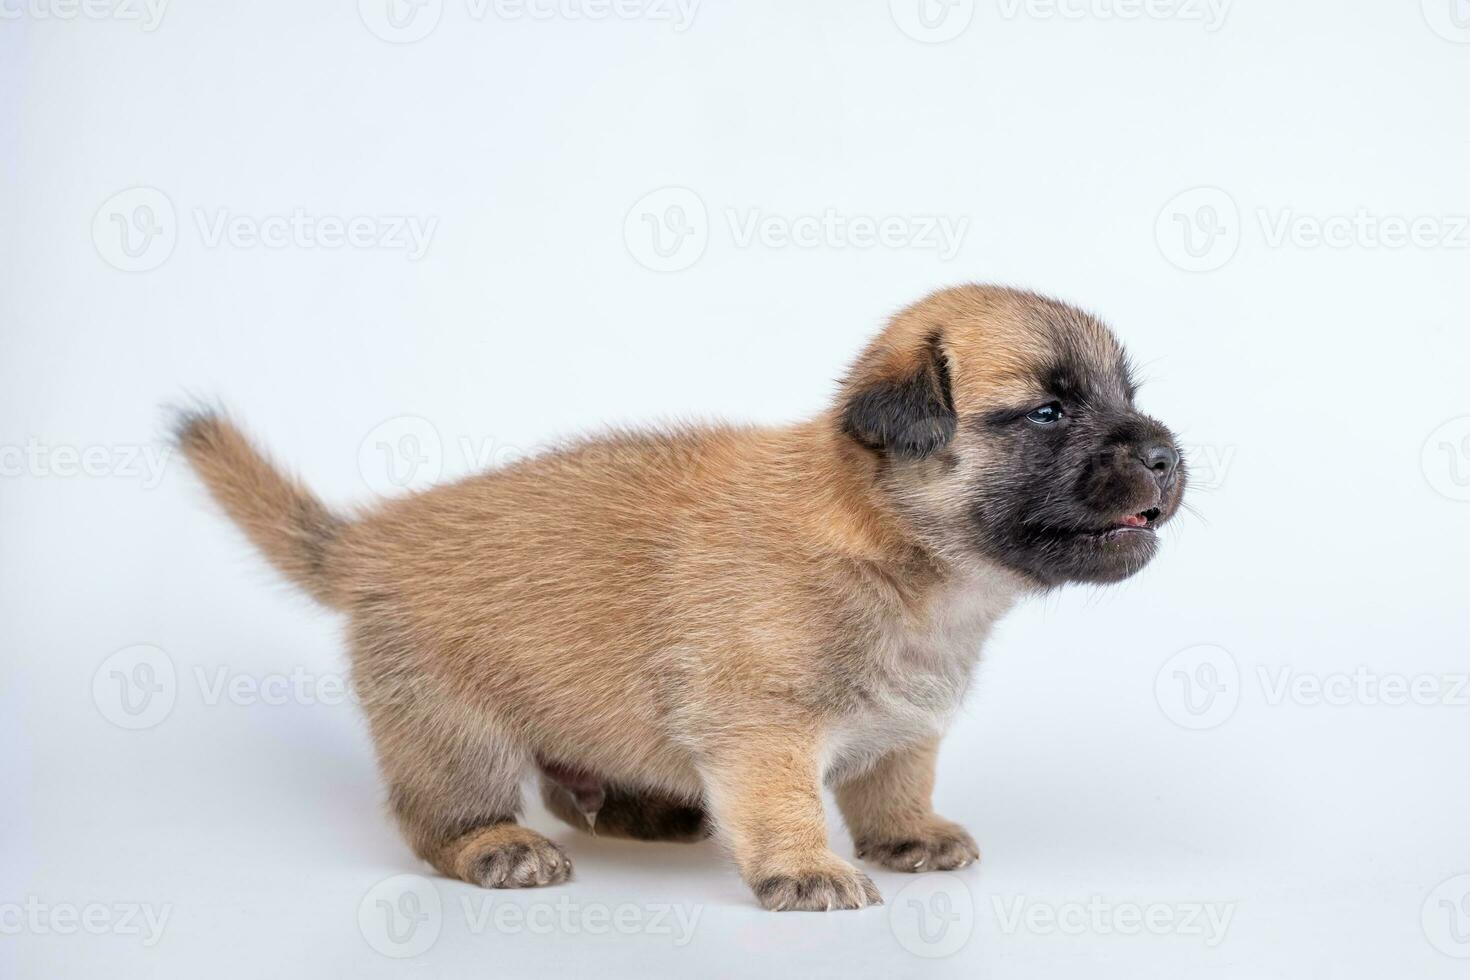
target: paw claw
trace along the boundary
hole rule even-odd
[[[572,876],[572,863],[560,846],[532,831],[517,827],[503,838],[484,841],[473,860],[467,880],[486,888],[512,888],[537,887],[564,882]]]
[[[883,904],[881,896],[869,877],[843,863],[835,868],[771,875],[753,883],[753,889],[762,907],[775,911],[801,910],[822,911],[859,909]]]
[[[973,839],[964,829],[955,824],[938,820],[930,826],[924,827],[904,838],[887,840],[864,839],[857,843],[856,850],[859,857],[891,869],[908,872],[957,870],[979,860],[980,852]]]

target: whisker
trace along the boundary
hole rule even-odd
[[[1180,509],[1184,510],[1197,519],[1203,524],[1207,525],[1211,522],[1201,511],[1190,502],[1181,500]]]

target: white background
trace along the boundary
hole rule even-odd
[[[636,1],[599,20],[442,0],[395,33],[383,1],[174,2],[155,24],[30,0],[0,1],[0,331],[0,612],[6,669],[0,699],[0,976],[752,975],[1463,977],[1469,941],[1470,855],[1465,551],[1470,539],[1470,341],[1466,326],[1470,39],[1448,0],[1230,3],[1109,0],[932,2],[926,28],[914,0],[705,2],[686,24]],[[595,841],[530,812],[578,862],[574,883],[542,892],[489,893],[437,878],[417,882],[422,931],[396,946],[377,900],[408,911],[392,875],[426,875],[389,824],[360,716],[331,695],[344,667],[336,620],[280,586],[176,462],[152,472],[163,403],[194,393],[222,400],[330,501],[347,506],[404,478],[450,477],[587,428],[684,416],[789,421],[819,410],[847,361],[892,310],[939,286],[972,279],[1026,285],[1081,303],[1111,321],[1144,368],[1143,405],[1182,433],[1195,461],[1192,504],[1145,573],[1109,591],[1073,590],[1020,610],[1001,626],[942,758],[937,807],[974,830],[986,859],[952,877],[875,873],[886,908],[829,915],[763,914],[717,849]],[[245,233],[299,209],[305,221],[434,222],[425,253],[291,236],[271,248],[212,231],[223,217]],[[830,211],[843,223],[895,218],[887,245],[832,232],[801,246],[778,236]],[[141,662],[174,683],[136,716],[118,700]],[[965,224],[955,255],[943,256],[922,231],[930,216]],[[306,685],[266,704],[248,686],[295,675]],[[93,903],[94,934],[66,917]],[[536,924],[494,924],[501,904]],[[1230,915],[1219,934],[1191,906]],[[150,946],[143,911],[168,917]]]

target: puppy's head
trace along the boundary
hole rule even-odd
[[[1157,551],[1156,529],[1176,514],[1185,486],[1184,467],[1170,430],[1134,408],[1135,388],[1122,347],[1103,324],[1075,308],[1026,292],[967,285],[939,292],[898,314],[866,352],[845,381],[837,415],[843,433],[874,458],[879,486],[923,540],[942,555],[961,560],[978,557],[1001,565],[1043,587],[1072,582],[1115,582],[1139,570]]]

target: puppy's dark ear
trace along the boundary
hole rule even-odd
[[[954,435],[956,422],[948,363],[937,333],[926,337],[921,350],[885,359],[889,363],[874,366],[865,372],[862,365],[848,384],[849,392],[842,413],[843,431],[869,449],[906,459],[923,459],[947,444]]]

